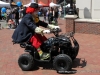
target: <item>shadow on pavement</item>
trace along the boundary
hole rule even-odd
[[[35,62],[35,67],[31,70],[33,71],[41,69],[39,68],[42,67],[42,70],[54,70],[52,63],[40,62]]]
[[[51,62],[47,63],[48,62],[43,63],[45,62],[37,62],[37,64],[39,67],[43,67],[43,69],[45,69],[54,70],[53,65]]]
[[[86,66],[87,62],[84,58],[76,58],[73,62],[73,68],[77,68],[78,67],[82,68]]]
[[[77,69],[76,71],[75,68],[79,67],[82,68],[86,66],[87,62],[84,58],[76,58],[73,62],[72,68],[71,71],[60,72],[60,74],[73,74],[77,73]],[[36,62],[37,67],[36,67],[32,70],[38,70],[40,66],[41,68],[42,66],[42,70],[55,70],[56,71],[53,67],[53,66],[52,62],[48,63],[44,62],[46,63],[42,62]],[[73,68],[74,68],[75,69],[73,69]],[[58,73],[59,73],[59,72],[58,71]]]

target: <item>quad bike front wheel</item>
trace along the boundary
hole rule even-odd
[[[28,71],[32,69],[33,69],[34,65],[34,63],[33,56],[29,54],[25,53],[26,54],[22,54],[19,58],[18,61],[18,63],[20,67],[23,71]]]
[[[56,56],[53,61],[53,65],[56,70],[58,73],[71,70],[72,66],[72,60],[68,55],[64,54],[59,54],[61,55]]]

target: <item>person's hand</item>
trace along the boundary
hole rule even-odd
[[[39,34],[43,34],[44,29],[40,28],[41,27],[36,27],[35,29],[35,33]]]
[[[47,33],[46,34],[50,33],[50,30],[43,30],[43,33]]]
[[[48,24],[48,28],[51,29],[60,29],[60,27],[59,26],[55,26],[51,24]]]

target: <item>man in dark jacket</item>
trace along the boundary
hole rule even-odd
[[[16,9],[15,7],[14,16],[16,27],[19,25],[19,8],[17,7]]]
[[[44,40],[42,39],[46,40],[44,39],[45,37],[40,35],[42,34],[42,33],[45,29],[40,28],[39,25],[41,25],[43,27],[52,29],[53,28],[59,28],[59,27],[52,25],[50,25],[44,22],[40,21],[38,15],[37,17],[38,10],[39,12],[39,8],[38,4],[34,3],[30,3],[32,4],[27,8],[26,13],[27,13],[22,19],[20,23],[15,30],[12,36],[13,42],[17,43],[26,42],[30,41],[32,44],[37,50],[39,54],[41,59],[46,59],[50,56],[49,55],[48,53],[43,53],[39,46],[44,42],[42,41],[41,40],[41,39]]]
[[[27,7],[24,7],[22,12],[23,14],[23,18],[26,14],[26,11]]]

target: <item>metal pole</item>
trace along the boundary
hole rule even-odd
[[[93,11],[92,4],[92,0],[91,1],[91,20],[93,17]]]
[[[64,1],[64,17],[65,15],[65,0]]]
[[[70,8],[68,14],[70,15],[74,15],[73,3],[73,0],[70,0]]]

